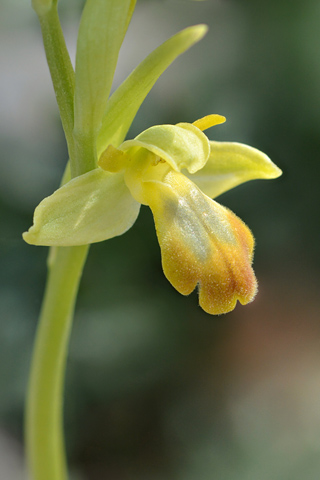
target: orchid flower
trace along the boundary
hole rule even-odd
[[[187,295],[198,285],[200,305],[206,311],[212,314],[226,313],[234,308],[238,300],[244,305],[255,297],[257,283],[251,266],[254,242],[251,232],[235,215],[211,199],[227,190],[250,179],[278,177],[281,173],[266,155],[253,148],[240,144],[209,141],[203,130],[226,121],[221,115],[209,115],[192,123],[180,123],[176,125],[158,125],[145,130],[133,140],[124,141],[129,128],[142,102],[158,78],[174,59],[202,38],[208,29],[205,25],[189,27],[168,40],[148,56],[109,98],[109,94],[119,49],[135,5],[135,0],[122,0],[124,11],[116,1],[106,2],[90,0],[86,4],[79,29],[74,86],[74,110],[70,111],[69,104],[61,103],[60,112],[71,111],[64,124],[70,156],[70,166],[63,181],[64,185],[40,203],[34,214],[34,224],[22,237],[30,244],[52,246],[80,246],[106,240],[125,233],[134,223],[138,215],[141,203],[151,208],[162,253],[163,270],[168,279],[180,293]],[[71,79],[62,91],[71,90]]]
[[[70,246],[89,244],[109,239],[126,232],[135,223],[141,204],[151,207],[161,249],[163,270],[167,278],[182,295],[190,294],[198,284],[200,305],[207,313],[220,314],[233,310],[238,300],[243,304],[252,301],[258,287],[252,267],[254,240],[250,230],[235,214],[212,199],[227,190],[248,180],[260,178],[277,178],[282,172],[264,153],[243,144],[209,141],[203,130],[224,122],[225,118],[219,115],[209,115],[191,124],[160,125],[149,128],[132,140],[125,141],[117,148],[110,145],[102,152],[96,169],[74,178],[40,203],[34,213],[34,225],[23,235],[26,242],[37,245]]]

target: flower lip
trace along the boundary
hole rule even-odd
[[[144,196],[153,213],[157,234],[161,249],[163,270],[170,283],[182,294],[189,295],[198,285],[200,306],[207,312],[211,314],[222,314],[233,310],[238,300],[243,304],[248,303],[253,300],[257,290],[257,284],[251,264],[253,255],[254,242],[252,234],[246,225],[230,211],[205,195],[184,175],[171,169],[159,183],[156,189],[153,182],[147,182],[144,187]]]

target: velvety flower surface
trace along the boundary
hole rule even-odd
[[[69,246],[87,244],[105,240],[122,234],[132,226],[136,219],[141,204],[148,205],[152,211],[162,255],[163,270],[167,278],[180,293],[187,295],[198,285],[200,306],[207,312],[213,314],[226,313],[234,308],[238,300],[243,304],[252,301],[258,287],[252,267],[254,240],[250,230],[235,214],[212,199],[223,192],[250,179],[265,178],[275,178],[282,173],[265,154],[249,146],[226,142],[210,142],[202,130],[223,122],[225,118],[219,115],[210,115],[191,124],[161,125],[149,128],[132,140],[123,142],[117,149],[110,144],[100,157],[97,168],[73,179],[41,202],[34,212],[34,225],[23,236],[28,243],[39,245]]]

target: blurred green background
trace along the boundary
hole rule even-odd
[[[199,310],[196,292],[186,298],[179,295],[166,280],[161,270],[160,253],[150,211],[144,206],[136,224],[126,235],[92,246],[85,270],[78,300],[67,371],[65,417],[68,452],[73,480],[317,480],[320,476],[320,258],[319,254],[320,102],[320,2],[316,0],[270,0],[266,2],[226,0],[195,2],[184,0],[147,0],[139,2],[120,55],[115,86],[154,48],[184,26],[206,22],[211,28],[204,40],[176,61],[158,82],[143,105],[130,131],[130,138],[153,124],[188,122],[212,112],[227,116],[227,123],[208,131],[211,139],[245,142],[266,152],[285,173],[279,180],[249,182],[221,196],[218,200],[239,215],[252,229],[256,238],[255,270],[261,287],[255,302],[245,307],[239,306],[227,316],[212,317]],[[1,153],[0,190],[0,421],[0,479],[23,480],[22,420],[23,407],[33,340],[45,281],[47,249],[24,244],[20,234],[30,226],[35,205],[57,187],[68,156],[43,51],[38,21],[27,0],[0,0],[0,131]],[[74,57],[77,28],[83,1],[61,0],[61,17],[72,59]]]

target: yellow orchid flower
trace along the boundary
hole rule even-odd
[[[180,293],[188,296],[198,284],[200,305],[207,313],[220,314],[233,310],[238,300],[243,304],[252,301],[256,293],[257,284],[252,267],[254,240],[250,230],[235,214],[211,199],[232,187],[251,179],[278,177],[282,172],[265,154],[251,147],[235,143],[209,141],[203,130],[223,122],[225,118],[219,115],[209,115],[191,124],[163,125],[151,127],[132,140],[125,141],[117,149],[110,144],[100,157],[97,168],[73,179],[41,202],[34,212],[34,224],[23,236],[26,242],[37,245],[66,246],[87,244],[105,240],[122,234],[132,226],[138,215],[141,203],[151,208],[161,249],[163,270],[167,278]]]

